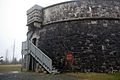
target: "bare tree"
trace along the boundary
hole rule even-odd
[[[18,62],[16,58],[14,58],[12,62],[12,64],[17,64]]]
[[[0,59],[0,65],[3,61],[3,56],[1,56]]]

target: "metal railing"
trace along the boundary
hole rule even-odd
[[[27,41],[23,41],[25,42],[22,42],[22,50],[28,50],[28,46]]]
[[[52,60],[38,48],[30,41],[26,41],[22,43],[22,50],[27,49],[31,52],[29,52],[43,67],[50,73],[52,72]]]

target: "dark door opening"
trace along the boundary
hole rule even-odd
[[[34,39],[33,37],[32,42],[35,46],[36,44],[37,39],[35,38]]]

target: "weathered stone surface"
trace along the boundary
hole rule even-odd
[[[102,1],[94,0],[76,0],[78,1],[73,1],[62,3],[63,4],[54,5],[50,7],[46,8],[43,10],[44,14],[44,21],[43,23],[45,24],[54,22],[59,21],[68,20],[77,19],[81,18],[79,19],[86,18],[106,18],[104,17],[109,18],[116,18],[120,17],[120,1],[108,0],[100,0]]]
[[[120,44],[119,46],[120,40],[120,29],[119,24],[120,26],[120,21],[118,20],[85,20],[81,21],[76,21],[60,23],[53,24],[48,26],[44,26],[45,29],[46,27],[46,32],[40,34],[40,36],[44,36],[39,39],[39,48],[46,53],[49,57],[53,59],[53,63],[55,60],[55,64],[58,64],[59,67],[61,67],[60,65],[64,62],[65,55],[67,51],[72,51],[74,54],[74,59],[73,63],[77,68],[82,70],[85,69],[89,69],[92,71],[97,71],[101,70],[103,65],[104,65],[106,69],[110,69],[108,68],[112,67],[115,69],[117,69],[117,67],[120,67],[120,48],[119,50]],[[63,62],[60,62],[62,60]]]

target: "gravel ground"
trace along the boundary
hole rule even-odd
[[[25,72],[27,73],[23,72],[7,72],[5,73],[0,73],[0,80],[81,80],[79,79],[78,79],[72,76],[70,76],[63,74],[55,74],[57,75],[49,74],[41,74],[35,73]]]

